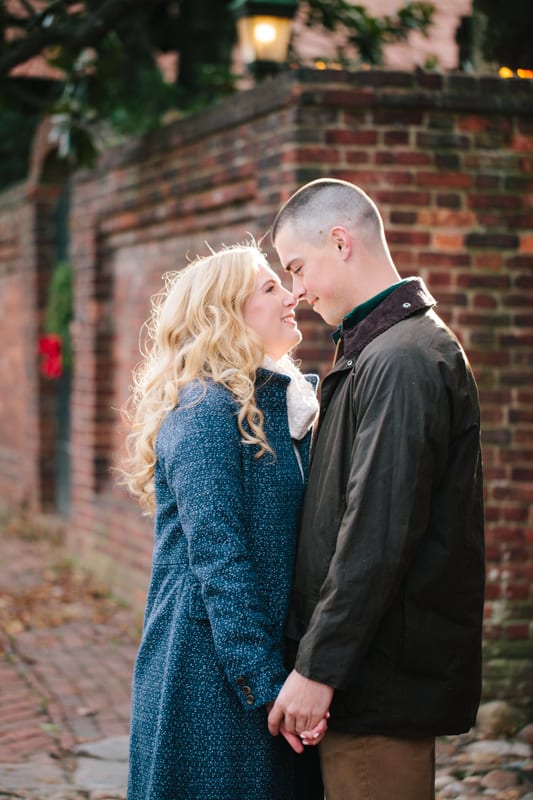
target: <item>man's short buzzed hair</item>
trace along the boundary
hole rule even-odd
[[[294,229],[310,238],[319,239],[336,225],[340,225],[355,233],[362,235],[370,233],[383,237],[383,223],[376,205],[364,191],[350,182],[331,178],[323,178],[307,183],[295,192],[281,208],[276,216],[271,229],[271,238],[274,245],[278,233],[286,224],[290,224]]]

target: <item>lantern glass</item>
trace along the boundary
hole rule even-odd
[[[245,63],[249,65],[260,62],[282,65],[286,62],[291,33],[291,19],[284,17],[280,17],[261,15],[243,16],[237,20],[237,29],[242,56]]]

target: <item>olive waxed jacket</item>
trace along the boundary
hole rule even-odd
[[[335,687],[330,727],[341,731],[394,736],[429,736],[464,732],[474,724],[481,693],[481,652],[484,575],[482,472],[479,438],[479,408],[476,385],[464,352],[457,340],[432,309],[435,302],[420,279],[413,278],[401,284],[356,326],[343,332],[343,352],[322,385],[320,416],[302,515],[293,598],[288,625],[288,638],[299,641],[295,667],[302,675]]]

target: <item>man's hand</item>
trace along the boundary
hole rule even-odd
[[[303,732],[299,735],[288,733],[282,721],[279,728],[279,732],[286,740],[291,747],[296,753],[301,754],[304,750],[304,745],[309,746],[314,746],[319,744],[325,736],[328,727],[327,720],[330,716],[328,711],[326,715],[313,730],[307,732]],[[271,702],[267,704],[267,714],[272,710],[275,703]]]
[[[333,696],[333,688],[321,683],[306,678],[293,670],[286,680],[268,716],[268,725],[271,735],[278,735],[282,723],[287,732],[298,735],[306,731],[310,731],[317,726],[319,722],[325,718]]]

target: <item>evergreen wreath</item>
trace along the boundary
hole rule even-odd
[[[48,377],[60,377],[64,372],[72,369],[73,356],[70,329],[70,323],[73,317],[73,269],[68,261],[58,261],[53,270],[49,286],[44,326],[45,334],[41,339],[39,349],[45,360],[42,365],[42,371]]]

